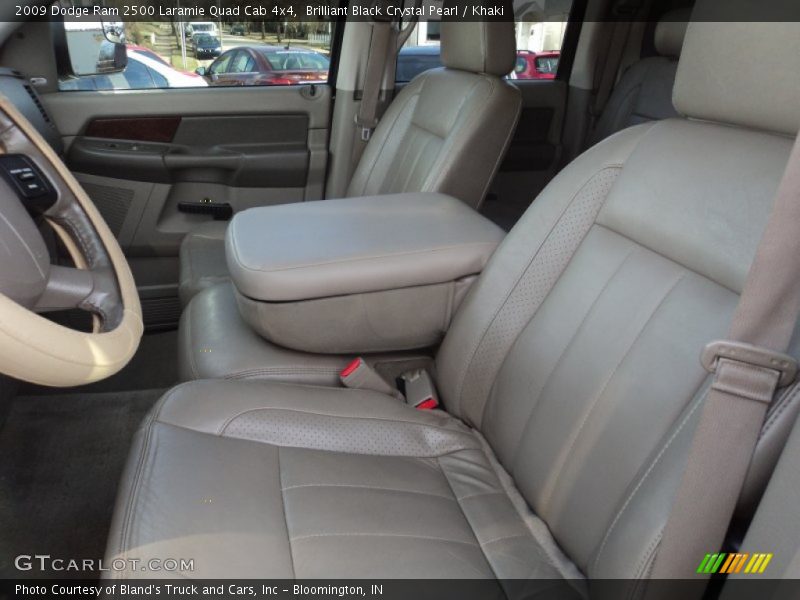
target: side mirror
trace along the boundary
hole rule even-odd
[[[110,50],[111,58],[110,60],[102,60],[102,54],[97,66],[97,73],[107,74],[108,73],[117,73],[125,70],[128,62],[127,51],[125,44],[118,42],[113,42]]]
[[[205,66],[200,66],[196,68],[194,72],[198,75],[204,77],[208,76],[208,72]]]
[[[117,73],[125,70],[127,66],[127,51],[124,42],[124,33],[120,27],[115,29],[105,28],[101,22],[81,22],[73,21],[64,23],[66,40],[70,58],[73,74],[79,76]]]

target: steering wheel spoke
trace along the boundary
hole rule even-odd
[[[51,265],[46,286],[35,307],[36,312],[42,312],[80,308],[90,298],[95,288],[95,277],[93,271],[55,265]]]
[[[136,350],[143,331],[141,313],[136,286],[119,245],[94,205],[63,163],[34,128],[4,96],[0,95],[0,144],[4,154],[17,156],[38,173],[57,199],[47,208],[39,207],[39,212],[62,239],[77,268],[49,264],[49,253],[35,222],[28,213],[32,207],[5,181],[0,181],[0,256],[3,267],[0,273],[0,371],[18,379],[51,386],[75,386],[97,381],[115,373],[126,364]],[[95,326],[92,332],[67,327],[36,313],[75,308],[87,311],[95,317]]]

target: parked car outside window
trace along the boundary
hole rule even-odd
[[[252,46],[235,48],[226,52],[208,67],[199,67],[195,72],[203,76],[211,86],[240,85],[287,85],[321,83],[327,82],[330,61],[328,57],[318,52],[302,48],[288,48],[281,46]]]
[[[173,68],[166,61],[153,51],[139,46],[129,46],[127,50],[128,58],[128,65],[123,72],[106,75],[102,74],[78,77],[60,81],[60,89],[66,91],[110,90],[131,89],[174,88],[183,87],[208,87],[206,80],[193,73],[186,73]]]
[[[219,38],[215,36],[205,33],[194,33],[191,39],[191,44],[194,54],[197,59],[205,59],[219,57],[222,51],[222,46]]]
[[[407,83],[422,72],[442,66],[441,60],[440,49],[438,45],[403,47],[398,54],[395,79],[396,83]],[[527,50],[518,50],[514,70],[507,76],[511,79],[520,80],[555,79],[557,72],[560,55],[559,51],[534,52]]]

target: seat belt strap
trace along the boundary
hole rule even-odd
[[[708,344],[701,361],[715,375],[691,445],[688,461],[667,521],[651,573],[652,579],[708,577],[708,574],[695,574],[699,562],[707,552],[715,552],[722,546],[770,403],[777,388],[787,385],[794,379],[797,369],[795,360],[785,354],[800,314],[800,185],[800,136],[795,143],[770,216],[745,283],[729,332],[729,340]],[[662,597],[653,589],[651,596]]]
[[[614,87],[631,26],[631,22],[623,21],[616,21],[613,27],[613,33],[609,48],[605,55],[604,66],[591,109],[594,120],[598,119],[606,105]]]
[[[392,23],[388,21],[374,21],[372,25],[369,53],[362,90],[360,106],[355,118],[355,123],[359,130],[359,141],[355,142],[363,151],[363,147],[369,140],[374,129],[378,122],[377,114],[380,95],[386,64],[389,44],[392,37]]]

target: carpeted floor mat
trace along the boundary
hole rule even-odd
[[[0,431],[0,577],[35,577],[54,573],[20,572],[14,568],[14,558],[20,554],[47,554],[54,558],[102,558],[104,551],[118,482],[128,453],[131,437],[147,412],[165,390],[139,390],[129,392],[89,393],[37,396],[19,396],[12,401],[7,418]],[[58,576],[86,577],[86,574],[64,572]]]

